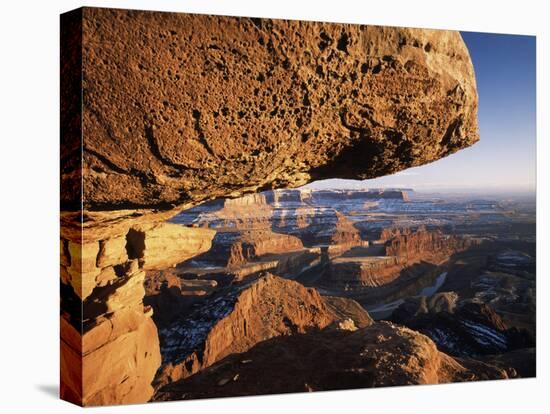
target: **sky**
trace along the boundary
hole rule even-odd
[[[459,191],[463,190],[514,191],[532,191],[535,187],[536,161],[536,45],[535,36],[510,35],[470,32],[460,32],[469,50],[475,71],[479,100],[479,123],[480,141],[473,146],[430,164],[413,168],[388,176],[365,181],[343,180],[329,180],[319,181],[310,185],[317,188],[355,188],[404,187],[422,191]]]

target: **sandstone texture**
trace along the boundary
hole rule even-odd
[[[82,340],[82,377],[84,394],[82,403],[87,406],[117,403],[147,402],[152,394],[151,378],[157,370],[160,363],[159,343],[155,325],[151,317],[151,310],[142,304],[144,294],[143,283],[145,272],[138,270],[136,273],[123,277],[106,296],[96,299],[106,305],[106,312],[96,316],[91,327],[86,327]],[[85,303],[86,309],[93,309],[93,303]]]
[[[191,228],[176,224],[168,223],[138,224],[127,229],[127,234],[117,235],[103,239],[81,243],[61,238],[61,278],[64,283],[71,285],[75,293],[83,300],[90,296],[96,287],[104,287],[126,271],[125,267],[135,259],[139,261],[138,266],[144,270],[163,269],[175,265],[210,249],[215,231],[201,228]]]
[[[131,254],[142,262],[142,267],[147,270],[162,269],[184,261],[192,257],[209,250],[211,246],[211,242],[216,232],[208,229],[190,228],[176,224],[166,223],[162,223],[154,226],[138,226],[131,228],[127,236],[130,246]]]
[[[366,311],[353,301],[344,299],[334,301],[328,306],[315,289],[309,289],[296,282],[268,274],[252,282],[222,291],[197,306],[184,317],[159,330],[163,355],[163,366],[155,382],[159,386],[190,376],[231,354],[245,352],[258,343],[277,336],[301,334],[322,329],[334,322],[350,319],[359,326],[367,326],[372,322]]]
[[[151,319],[152,309],[143,306],[145,272],[139,268],[136,260],[121,265],[120,276],[113,272],[113,279],[95,288],[85,297],[78,296],[75,290],[62,287],[61,348],[62,373],[61,378],[61,396],[79,404],[87,406],[120,403],[147,402],[153,394],[151,380],[160,365],[160,349],[155,325]]]
[[[155,400],[185,399],[279,393],[406,385],[413,384],[434,384],[450,382],[508,378],[507,371],[494,365],[478,363],[471,370],[467,365],[470,361],[461,362],[439,351],[433,341],[419,333],[404,327],[385,322],[381,322],[354,331],[328,329],[317,333],[277,337],[259,344],[242,354],[233,355],[193,376],[162,388],[155,394]]]
[[[180,226],[165,222],[179,212],[220,196],[231,198],[265,189],[299,186],[320,178],[373,178],[439,159],[477,142],[477,96],[473,67],[459,32],[89,8],[84,8],[63,19],[62,32],[61,243],[61,396],[84,406],[144,402],[155,396],[154,386],[190,376],[202,387],[199,393],[190,385],[188,396],[205,394],[237,395],[231,388],[235,380],[252,381],[247,393],[413,383],[431,383],[462,379],[469,368],[439,352],[425,336],[402,328],[377,324],[354,302],[346,299],[324,299],[313,289],[272,276],[229,287],[221,295],[209,297],[214,281],[184,282],[177,275],[148,286],[151,292],[171,292],[173,308],[187,312],[180,321],[164,320],[160,336],[152,316],[156,300],[144,304],[146,274],[174,266],[210,250],[215,231],[205,228]],[[293,234],[268,241],[255,239],[249,251],[245,242],[237,245],[234,257],[253,257],[279,250],[285,242],[297,248],[322,241],[352,245],[363,243],[352,223],[333,212],[316,223],[307,208],[289,221],[314,233],[330,224],[320,239],[296,239]],[[249,376],[228,375],[227,366],[212,377],[210,370],[234,352],[252,353]],[[306,200],[306,192],[274,192],[262,207],[264,224],[274,217],[283,228],[290,218],[276,218],[271,204]],[[205,301],[182,302],[180,298],[195,289]],[[227,202],[229,222],[245,207]],[[257,381],[266,369],[275,373],[272,381]],[[155,398],[172,394],[163,390]],[[215,387],[201,383],[213,380]]]
[[[210,248],[214,230],[186,227],[172,223],[133,224],[131,219],[123,225],[115,226],[108,231],[93,232],[91,237],[88,233],[85,242],[62,238],[60,243],[62,292],[61,311],[61,397],[85,406],[145,402],[153,396],[152,380],[161,363],[159,340],[151,306],[144,306],[146,270],[158,267],[170,267]],[[106,238],[92,240],[99,235]]]
[[[395,231],[393,237],[386,241],[385,245],[386,255],[391,256],[400,256],[409,259],[419,255],[425,255],[427,252],[435,254],[442,255],[464,250],[472,244],[469,239],[457,236],[445,234],[438,230],[434,231],[429,231],[422,227],[414,231],[407,229],[402,231],[400,230]]]
[[[127,249],[127,241],[126,237],[120,236],[121,237],[112,238],[105,240],[101,241],[99,244],[100,249],[96,260],[97,266],[102,268],[104,267],[111,266],[126,262],[128,260]]]
[[[293,21],[83,8],[82,69],[83,197],[86,210],[173,206],[223,196],[233,197],[267,188],[296,187],[316,179],[333,177],[372,178],[430,162],[477,142],[477,95],[472,62],[459,32]],[[62,180],[72,180],[79,169],[63,158]],[[62,205],[80,206],[69,186],[62,191]]]

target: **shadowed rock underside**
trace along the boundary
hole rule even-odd
[[[477,142],[477,96],[473,69],[466,46],[458,32],[325,23],[83,8],[82,82],[83,186],[84,207],[91,210],[173,206],[271,188],[296,187],[316,179],[334,177],[363,179],[377,177],[436,160]],[[81,205],[72,192],[62,192],[63,205],[74,208]],[[69,164],[62,176],[68,183],[81,178]],[[64,154],[61,164],[78,155],[75,151]]]
[[[152,380],[162,360],[150,306],[143,306],[145,272],[171,266],[209,250],[214,232],[161,223],[179,211],[216,197],[235,197],[269,188],[298,187],[316,179],[337,177],[362,179],[377,177],[440,159],[477,141],[477,95],[473,70],[467,49],[458,32],[338,24],[105,9],[84,8],[62,19],[62,82],[61,193],[62,365],[65,369],[61,389],[62,397],[83,405],[113,404],[148,401],[153,395]],[[441,382],[453,379],[440,375],[440,360],[425,378],[412,378],[411,382]],[[354,306],[333,300],[328,307],[331,312],[356,314]],[[349,320],[343,320],[341,326],[352,331]]]

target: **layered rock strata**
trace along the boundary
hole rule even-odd
[[[323,284],[335,287],[377,287],[389,284],[401,276],[404,269],[421,262],[438,263],[453,254],[467,249],[472,243],[468,238],[444,234],[439,230],[429,231],[422,227],[416,230],[407,229],[403,230],[397,229],[389,229],[382,232],[380,242],[374,244],[363,253],[356,256],[353,251],[331,260],[329,266],[322,279]]]
[[[62,290],[61,315],[61,396],[81,405],[102,405],[116,403],[147,402],[153,394],[151,383],[161,361],[157,329],[152,319],[152,307],[143,305],[145,270],[152,267],[173,265],[209,248],[214,232],[208,229],[193,229],[174,224],[158,223],[147,226],[141,225],[127,229],[125,234],[114,234],[105,239],[93,241],[88,236],[85,244],[78,240],[61,239],[61,286]]]
[[[61,205],[62,377],[61,396],[83,405],[141,402],[151,398],[153,373],[159,364],[158,342],[149,308],[142,306],[144,270],[173,265],[207,250],[213,234],[157,226],[178,212],[217,197],[233,197],[267,188],[295,187],[323,177],[372,178],[438,159],[477,142],[477,96],[472,65],[466,48],[458,32],[133,11],[84,8],[62,16],[61,50]],[[163,233],[171,243],[163,246]]]
[[[271,254],[285,253],[302,250],[304,247],[300,239],[294,236],[275,233],[268,229],[262,229],[254,231],[228,232],[218,232],[214,238],[213,243],[213,248],[205,254],[196,259],[220,266],[231,268],[240,266],[266,255]]]
[[[441,255],[464,250],[471,245],[471,241],[467,238],[445,234],[438,230],[432,231],[428,231],[422,227],[413,232],[411,229],[397,230],[392,237],[387,240],[385,244],[386,255],[391,256],[398,256],[410,259],[420,255],[424,255],[428,252]]]
[[[328,271],[323,279],[323,283],[331,286],[358,287],[377,287],[389,283],[399,277],[401,271],[407,263],[405,259],[394,256],[389,257],[361,257],[357,258],[339,257],[331,260]]]

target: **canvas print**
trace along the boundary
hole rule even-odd
[[[61,233],[60,248],[61,398],[83,406],[109,405],[206,398],[525,378],[536,376],[535,37],[527,36],[336,23],[93,8],[84,7],[61,15]]]

